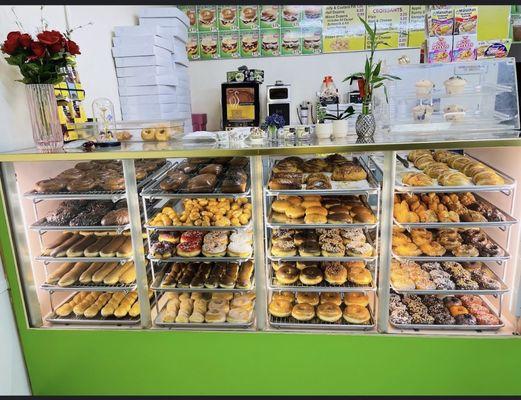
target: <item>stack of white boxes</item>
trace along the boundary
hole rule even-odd
[[[122,116],[122,120],[184,120],[185,132],[192,132],[191,109],[191,101],[186,48],[189,21],[185,14],[175,7],[156,7],[142,9],[139,15],[140,26],[116,27],[112,50],[115,63],[119,89]]]

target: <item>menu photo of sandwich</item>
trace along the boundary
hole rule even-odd
[[[298,55],[302,54],[301,37],[301,33],[300,29],[285,29],[281,31],[281,55]]]
[[[188,58],[191,60],[196,60],[200,58],[200,48],[198,39],[198,35],[195,33],[190,33],[187,40],[186,47]]]
[[[239,20],[239,29],[258,29],[259,25],[258,14],[258,6],[254,5],[244,5],[240,7]]]
[[[220,58],[237,58],[240,56],[239,47],[239,32],[228,32],[224,33],[220,33],[219,40]]]
[[[189,32],[197,32],[197,28],[196,7],[194,4],[193,6],[187,5],[182,5],[184,6],[179,6],[179,9],[186,14],[189,20],[189,24],[190,24],[189,28]]]
[[[262,5],[260,11],[260,28],[280,28],[280,7],[272,5]]]
[[[301,17],[301,6],[288,5],[282,7],[282,12],[281,27],[298,27],[300,23]]]
[[[303,14],[303,18],[309,20],[320,20],[322,16],[322,8],[323,7],[319,6],[305,5],[307,6],[304,6]]]
[[[223,5],[219,7],[219,31],[228,30],[237,30],[238,28],[237,10],[237,6],[233,5]]]
[[[217,11],[216,6],[211,5],[207,6],[197,6],[198,18],[198,27],[199,31],[217,31],[216,17]]]
[[[260,55],[259,48],[259,31],[241,31],[240,40],[241,38],[241,57],[257,57]]]
[[[321,29],[302,29],[302,54],[308,55],[313,54],[320,54],[322,51],[322,33]]]
[[[201,59],[214,59],[220,57],[217,51],[218,37],[218,33],[209,33],[207,34],[199,34],[200,42],[200,49]]]
[[[266,29],[261,31],[261,56],[276,56],[280,55],[280,31],[277,29]]]

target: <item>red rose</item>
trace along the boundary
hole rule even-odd
[[[3,44],[1,50],[5,53],[10,55],[12,54],[19,48],[20,44],[20,40],[19,40],[22,35],[19,31],[13,31],[8,34],[6,39]]]
[[[22,34],[21,36],[20,34],[19,41],[20,45],[25,48],[29,48],[31,44],[33,41],[30,35],[28,34]]]
[[[27,58],[29,59],[27,60],[32,61],[41,58],[45,55],[46,48],[42,43],[38,42],[33,42],[30,47],[33,54]]]
[[[47,47],[51,53],[56,53],[61,51],[64,50],[64,43],[61,41],[58,42]]]
[[[72,55],[74,55],[81,54],[79,46],[73,41],[72,40],[68,40],[66,43],[66,48],[68,52]]]
[[[44,31],[38,34],[37,37],[41,43],[48,46],[53,45],[63,40],[63,37],[61,33],[53,30],[54,31]]]

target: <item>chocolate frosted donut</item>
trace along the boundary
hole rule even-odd
[[[453,296],[448,296],[443,299],[443,301],[446,307],[448,308],[452,306],[461,306],[462,304],[461,300]]]
[[[461,314],[455,317],[455,323],[458,325],[476,325],[477,322],[475,317],[471,314]]]
[[[390,317],[390,322],[394,324],[410,324],[411,322],[411,315],[406,311],[402,309],[396,309],[391,312]]]
[[[93,190],[97,187],[97,182],[95,179],[87,177],[83,177],[85,178],[81,178],[70,181],[67,185],[67,187],[68,191],[73,192],[85,192]]]
[[[56,177],[57,179],[70,180],[78,179],[84,176],[84,172],[79,169],[75,168],[71,168],[66,170],[62,172]]]

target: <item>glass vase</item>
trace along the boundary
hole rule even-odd
[[[63,134],[58,115],[57,102],[53,84],[25,84],[29,112],[30,116],[34,141],[39,150],[51,151],[63,148]]]

